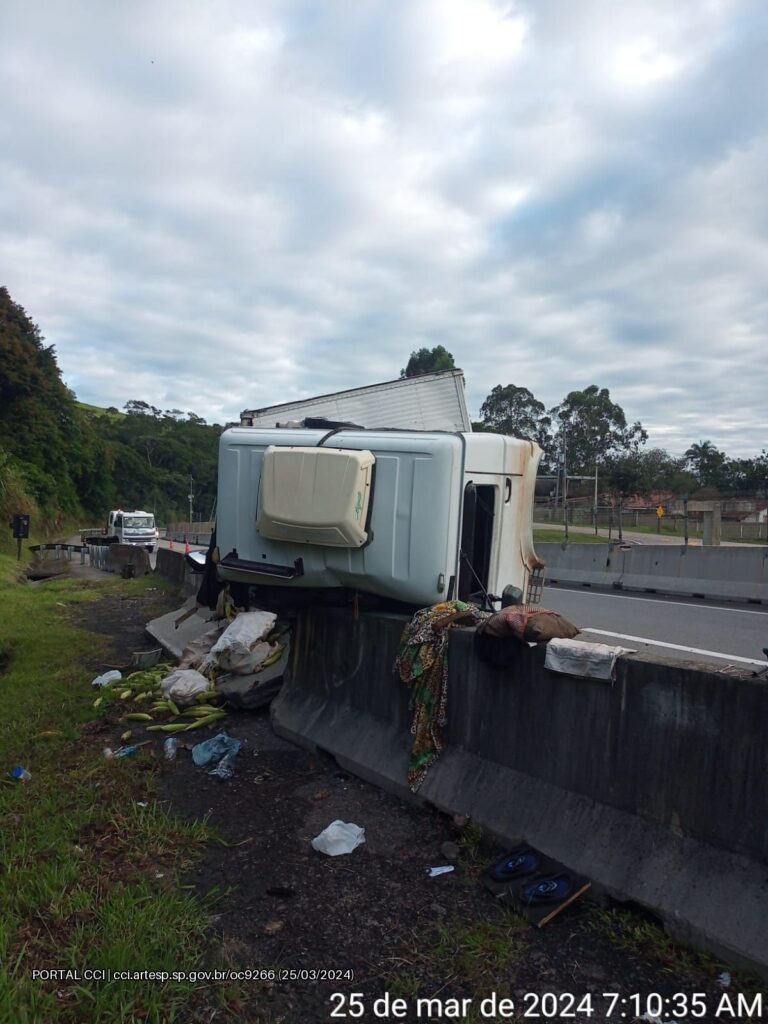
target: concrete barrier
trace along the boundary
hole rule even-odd
[[[716,547],[710,548],[650,545],[632,546],[546,543],[537,545],[537,552],[547,565],[546,579],[553,582],[572,583],[674,594],[701,596],[714,599],[754,601],[768,603],[768,547]]]
[[[585,875],[617,898],[634,900],[657,913],[675,934],[739,963],[758,968],[768,977],[768,888],[765,883],[768,860],[768,748],[764,735],[768,711],[768,683],[760,679],[633,657],[619,659],[616,683],[573,679],[545,670],[542,649],[525,649],[515,669],[493,670],[475,659],[471,631],[457,630],[451,635],[446,749],[425,780],[418,797],[450,813],[467,814],[508,847],[524,840]],[[318,609],[301,613],[296,627],[292,657],[282,692],[273,704],[273,726],[280,735],[306,746],[324,748],[345,768],[407,799],[414,799],[405,782],[410,744],[409,690],[393,678],[391,667],[405,618],[392,615],[363,615],[356,621],[344,610]]]
[[[110,572],[119,572],[124,565],[133,564],[136,568],[136,576],[143,575],[151,571],[149,553],[143,548],[131,545],[112,544],[107,547],[105,555],[104,568]]]
[[[191,572],[187,565],[184,553],[180,551],[163,548],[158,548],[155,569],[158,574],[170,582],[178,584],[186,593],[191,594],[198,592],[202,576]]]

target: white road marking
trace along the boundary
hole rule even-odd
[[[761,611],[708,604],[705,605],[691,602],[667,601],[660,597],[646,596],[631,596],[622,591],[615,593],[603,593],[583,588],[566,587],[558,585],[553,588],[554,592],[563,591],[601,598],[620,596],[621,600],[661,603],[668,606],[675,606],[714,611],[723,611],[740,614],[768,615],[768,609]]]
[[[768,666],[767,662],[724,653],[705,650],[652,639],[585,627],[581,631],[603,636],[656,646],[708,657],[723,659],[728,661],[759,666],[764,668]]]

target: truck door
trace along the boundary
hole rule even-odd
[[[484,595],[487,590],[489,577],[497,496],[497,487],[490,485],[477,485],[470,480],[464,488],[462,530],[461,536],[458,598],[467,602],[473,594],[476,599]]]

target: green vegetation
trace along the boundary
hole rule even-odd
[[[216,494],[218,442],[222,427],[208,425],[195,413],[175,409],[163,411],[137,399],[127,403],[124,413],[113,408],[102,409],[79,402],[62,381],[53,346],[46,346],[39,330],[21,306],[13,302],[6,289],[0,287],[0,521],[6,521],[13,512],[25,512],[54,524],[60,531],[66,519],[83,517],[98,522],[111,507],[149,507],[161,519],[185,517],[191,475],[197,508],[209,514]]]
[[[533,532],[534,543],[562,543],[566,540],[563,528],[558,529],[536,528]],[[569,535],[569,544],[581,544],[585,543],[590,544],[599,543],[603,544],[607,542],[607,536],[596,536],[592,533],[572,532]]]
[[[731,495],[768,496],[768,450],[751,459],[731,459],[708,440],[694,444],[679,458],[659,448],[643,450],[648,435],[640,422],[629,423],[622,407],[611,399],[608,389],[592,385],[581,391],[572,391],[557,405],[548,410],[527,388],[510,384],[494,386],[481,408],[481,422],[472,425],[474,430],[493,430],[536,441],[543,449],[542,473],[553,473],[565,463],[570,476],[593,475],[597,466],[603,491],[610,494],[615,505],[622,504],[628,496],[649,495],[656,491],[707,498]]]
[[[157,766],[148,752],[126,761],[103,759],[99,737],[83,732],[82,725],[95,715],[89,673],[78,666],[102,650],[108,662],[105,638],[91,636],[73,625],[77,606],[106,591],[137,595],[149,584],[144,581],[107,581],[98,588],[84,581],[55,581],[38,587],[16,582],[16,562],[0,554],[0,672],[5,710],[0,722],[0,812],[3,822],[0,850],[0,1020],[18,1023],[169,1021],[192,1000],[215,998],[204,986],[170,980],[145,983],[112,980],[59,983],[32,979],[32,969],[43,968],[179,971],[196,969],[203,952],[210,907],[178,884],[177,873],[192,861],[210,836],[205,824],[188,825],[171,818],[153,796]],[[33,775],[28,783],[13,782],[7,773],[15,764],[23,764]]]
[[[432,373],[448,369],[453,369],[455,365],[453,355],[445,349],[441,344],[431,349],[423,348],[413,351],[405,368],[401,370],[400,377],[412,377],[427,373]]]
[[[586,930],[608,939],[616,949],[623,950],[640,959],[658,963],[678,981],[713,981],[723,970],[731,973],[735,991],[752,992],[762,991],[761,979],[749,971],[735,970],[708,953],[694,949],[672,938],[661,925],[631,909],[615,907],[609,909],[591,907],[584,925]]]

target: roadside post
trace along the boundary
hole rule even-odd
[[[10,524],[13,536],[17,541],[17,561],[21,561],[22,540],[29,537],[30,516],[26,514],[14,514]]]
[[[684,526],[684,546],[687,548],[689,542],[688,521],[688,496],[686,493],[683,497],[683,506],[684,514],[683,512]]]

